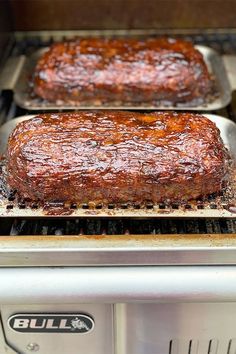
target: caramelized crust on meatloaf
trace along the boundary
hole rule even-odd
[[[189,113],[156,113],[144,114],[129,112],[104,111],[96,112],[83,111],[78,113],[41,114],[33,118],[18,124],[9,139],[7,157],[7,179],[9,188],[16,189],[21,197],[34,200],[53,201],[112,203],[129,202],[140,203],[148,201],[156,202],[188,200],[220,191],[227,175],[227,152],[221,140],[219,131],[213,122],[202,116]]]
[[[74,103],[88,104],[111,103],[117,102],[121,104],[130,103],[170,104],[187,103],[194,105],[204,103],[212,90],[212,82],[201,53],[193,47],[192,43],[180,40],[162,38],[158,39],[135,40],[131,39],[92,39],[80,39],[53,44],[49,49],[39,60],[36,67],[33,81],[35,94],[46,100],[53,102],[60,101],[73,104]]]

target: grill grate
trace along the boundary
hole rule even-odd
[[[42,219],[38,220],[23,220],[15,219],[9,226],[8,232],[10,236],[25,235],[54,235],[58,236],[63,235],[96,235],[135,234],[201,234],[236,233],[236,220],[209,219],[204,221],[201,219],[188,220],[180,219],[145,220],[125,219],[121,218],[116,220],[106,219],[78,219],[62,220],[57,219],[49,220]]]
[[[26,220],[6,218],[2,220],[0,234],[19,235],[57,235],[70,234],[74,235],[107,234],[111,235],[116,234],[164,234],[171,233],[175,234],[180,233],[199,233],[203,234],[212,233],[236,233],[236,221],[231,219],[209,219],[205,220],[199,219],[191,219],[187,220],[183,219],[141,220],[119,218],[114,220],[100,218],[96,219],[89,218],[64,220],[58,219],[47,220],[43,219]],[[150,30],[150,35],[168,35],[185,39],[190,40],[196,44],[200,44],[210,46],[222,54],[236,54],[236,31],[214,31],[209,30],[198,32],[181,31],[181,33],[172,30],[159,33]],[[16,33],[9,52],[9,56],[21,55],[22,54],[28,55],[40,48],[50,45],[55,40],[60,40],[68,37],[67,33],[51,32],[39,32],[34,34],[26,33]],[[17,116],[33,113],[17,106],[13,101],[11,92],[3,92],[0,98],[0,125]],[[236,105],[233,100],[226,108],[216,112],[211,112],[228,117],[236,122]],[[69,38],[79,34],[78,32],[70,32]]]

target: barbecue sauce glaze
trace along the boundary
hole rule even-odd
[[[158,38],[138,40],[132,39],[115,39],[91,38],[89,39],[80,39],[53,44],[42,56],[36,65],[33,82],[34,91],[36,95],[50,102],[99,105],[104,104],[154,104],[174,105],[186,103],[193,106],[206,102],[213,92],[213,84],[202,55],[191,43],[181,40]]]
[[[21,197],[33,200],[50,201],[64,201],[84,203],[92,202],[97,203],[133,203],[179,201],[192,199],[208,195],[221,190],[227,177],[228,165],[228,155],[221,139],[219,131],[213,122],[202,116],[190,113],[161,112],[144,114],[132,112],[116,111],[81,111],[76,113],[41,114],[32,119],[19,123],[9,138],[7,157],[7,182],[10,188],[16,190]]]

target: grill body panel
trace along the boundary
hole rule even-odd
[[[116,268],[109,271],[105,268],[100,270],[92,269],[88,272],[84,269],[80,271],[75,268],[65,270],[57,268],[52,269],[22,270],[7,269],[0,271],[2,282],[2,288],[0,296],[0,306],[2,322],[0,328],[0,345],[3,353],[25,354],[29,352],[28,348],[33,346],[39,353],[50,354],[56,352],[62,354],[68,351],[73,354],[78,352],[78,348],[92,354],[99,353],[142,354],[146,353],[171,354],[175,353],[184,354],[194,353],[205,354],[213,353],[218,354],[235,353],[235,326],[236,304],[235,300],[236,292],[235,283],[229,283],[234,273],[234,267],[193,267],[184,267],[177,269],[173,267],[146,267],[139,269],[132,267],[127,271]],[[93,319],[94,327],[91,332],[83,334],[73,332],[73,328],[67,323],[70,333],[48,333],[58,327],[55,322],[49,324],[47,329],[43,328],[42,322],[36,323],[41,329],[35,332],[35,324],[31,322],[13,327],[8,320],[13,316],[29,318],[52,316],[64,316],[72,315],[75,319],[80,314],[85,314]],[[23,327],[25,332],[20,333],[15,330]],[[12,282],[10,288],[6,281],[7,277]],[[15,284],[14,294],[11,292]],[[141,285],[140,281],[140,275],[143,281]],[[61,279],[67,279],[62,284]]]
[[[224,304],[197,303],[193,304],[181,303],[183,304],[146,304],[92,305],[80,304],[53,306],[41,305],[1,306],[1,310],[3,323],[7,324],[9,317],[15,313],[39,313],[56,312],[69,313],[82,311],[93,315],[96,320],[96,324],[92,333],[86,335],[66,334],[55,334],[50,336],[46,333],[30,333],[23,335],[15,332],[6,324],[0,329],[4,332],[9,350],[5,353],[16,354],[20,353],[24,354],[29,352],[28,348],[30,343],[37,344],[39,353],[50,354],[55,350],[59,354],[64,354],[66,350],[73,354],[78,352],[78,348],[90,354],[97,353],[112,353],[150,354],[154,352],[160,354],[235,354],[235,341],[234,318],[236,314],[236,303]],[[0,342],[3,341],[2,334],[0,330]],[[115,345],[113,345],[112,338],[116,338]]]

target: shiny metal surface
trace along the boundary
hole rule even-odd
[[[91,304],[87,305],[76,302],[73,304],[65,304],[62,300],[62,304],[56,305],[52,304],[48,305],[35,305],[31,306],[27,303],[20,305],[4,306],[0,305],[0,309],[2,318],[4,334],[8,345],[16,350],[17,353],[24,354],[28,354],[35,351],[29,351],[29,345],[30,343],[39,345],[38,346],[37,354],[66,354],[64,353],[75,354],[86,352],[86,354],[114,354],[113,313],[113,306],[109,304]],[[95,324],[94,330],[86,334],[72,333],[22,333],[14,331],[8,326],[8,320],[11,315],[18,313],[55,313],[82,313],[91,315],[94,318]],[[0,347],[1,354],[6,354],[2,352]]]
[[[13,58],[10,58],[9,65],[7,62],[3,72],[3,78],[0,82],[0,89],[9,89],[14,91],[14,98],[17,104],[21,107],[30,110],[36,110],[79,109],[121,109],[144,110],[154,110],[158,109],[167,110],[165,109],[200,111],[211,111],[225,107],[231,100],[231,89],[223,61],[219,54],[214,50],[206,46],[198,45],[196,47],[203,55],[210,72],[212,73],[215,78],[217,91],[219,92],[219,97],[216,97],[212,102],[202,105],[194,107],[190,107],[186,104],[181,106],[152,106],[147,104],[143,104],[138,106],[126,105],[93,106],[87,106],[82,104],[79,106],[62,104],[60,105],[44,101],[31,97],[30,94],[28,81],[32,74],[35,66],[38,59],[46,49],[46,48],[36,51],[32,56],[24,58],[24,62],[21,67],[21,71],[17,70],[20,66],[23,60],[22,56]],[[13,76],[9,76],[6,74],[12,66],[12,61],[15,61],[16,72],[13,71]],[[110,31],[109,35],[115,35],[115,32]],[[102,31],[99,35],[103,35]],[[88,35],[92,35],[89,32]],[[14,76],[14,82],[12,79]]]
[[[8,236],[0,238],[0,267],[62,266],[66,267],[101,266],[113,266],[168,265],[236,265],[236,234],[228,235],[224,234],[212,235],[207,234],[203,235],[199,234],[154,235],[150,235],[129,235],[71,236],[67,235],[63,236]]]
[[[14,349],[10,347],[6,341],[5,336],[5,335],[2,324],[2,319],[0,314],[0,350],[1,354],[20,354],[18,353],[14,350]]]
[[[175,206],[167,205],[164,210],[160,205],[154,205],[151,209],[141,206],[138,210],[131,206],[127,206],[127,208],[123,208],[116,206],[112,209],[108,209],[107,207],[96,208],[96,206],[85,208],[79,205],[76,209],[65,209],[64,212],[56,211],[51,214],[44,210],[42,206],[37,205],[37,208],[32,208],[28,205],[23,209],[13,202],[9,202],[5,197],[0,202],[0,216],[15,217],[51,217],[60,216],[60,218],[81,217],[108,217],[112,218],[117,217],[137,217],[142,218],[165,217],[198,217],[213,218],[217,217],[224,218],[235,218],[236,214],[236,208],[234,205],[234,201],[227,202],[227,200],[222,203],[218,200],[213,200],[210,202],[204,202],[201,209],[193,202],[186,203],[186,205],[180,205],[176,210]],[[221,135],[225,145],[229,150],[233,158],[236,162],[236,124],[228,119],[220,116],[209,114],[205,114],[206,117],[215,122],[221,133]],[[22,121],[33,117],[33,115],[29,115],[16,118],[2,125],[0,129],[0,153],[4,153],[6,149],[8,136],[17,124]]]
[[[105,353],[114,354],[205,354],[235,354],[236,345],[235,332],[236,301],[229,303],[211,303],[207,302],[199,303],[142,303],[125,303],[109,305],[99,304],[42,304],[4,305],[0,306],[3,324],[0,329],[0,346],[1,354],[24,354],[29,353],[28,348],[30,342],[38,345],[38,354],[63,354],[67,352],[74,354],[83,351],[89,354],[100,353],[102,346]],[[74,309],[93,314],[98,326],[96,336],[86,336],[82,338],[73,334],[69,335],[56,335],[12,333],[7,324],[7,319],[14,313],[45,313],[49,311],[58,313],[62,310],[66,313],[73,311]]]
[[[235,354],[235,330],[236,302],[231,303],[221,303],[217,304],[209,303],[205,303],[151,304],[118,304],[115,308],[116,312],[117,352],[121,354],[151,354],[155,353],[162,354]]]
[[[0,73],[0,89],[5,89],[13,90],[18,80],[20,74],[25,64],[26,58],[26,57],[22,55],[18,57],[10,57],[7,61],[7,63]]]
[[[234,55],[224,55],[223,58],[224,64],[227,71],[227,74],[231,88],[233,91],[236,90],[236,56]]]
[[[0,299],[0,304],[5,305],[15,304],[19,305],[32,304],[78,304],[82,303],[91,304],[136,303],[158,303],[209,302],[213,303],[224,302],[236,302],[236,279],[235,266],[187,266],[183,267],[169,266],[149,266],[141,267],[71,267],[65,268],[61,267],[1,268],[0,273],[1,284]]]

